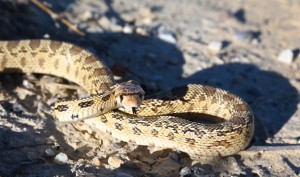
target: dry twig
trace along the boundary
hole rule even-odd
[[[31,0],[31,2],[35,4],[38,7],[49,15],[50,15],[51,18],[55,20],[57,19],[60,20],[63,24],[67,26],[77,34],[81,36],[83,36],[86,34],[81,31],[74,25],[65,19],[64,18],[60,18],[59,15],[54,12],[43,4],[38,0]]]

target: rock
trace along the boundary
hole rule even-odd
[[[183,177],[188,177],[192,176],[192,171],[189,169],[191,168],[185,167],[181,169],[180,172],[180,176]]]
[[[119,168],[124,162],[120,157],[116,156],[110,156],[108,159],[108,163],[112,169]]]
[[[14,103],[13,106],[13,111],[16,112],[24,112],[25,110],[25,109],[22,105],[18,103]]]
[[[235,158],[233,157],[229,157],[227,158],[228,162],[233,170],[233,171],[238,172],[240,172],[240,168]]]
[[[7,111],[3,108],[1,104],[0,105],[0,116],[7,116],[8,115]]]
[[[35,89],[35,86],[30,82],[28,80],[24,80],[23,82],[23,86],[28,89]]]
[[[213,41],[209,43],[208,48],[211,52],[215,53],[219,53],[223,47],[223,42],[221,41]]]
[[[176,39],[173,35],[173,34],[165,32],[164,33],[160,33],[158,36],[160,39],[164,41],[172,44],[176,44],[177,40]]]
[[[176,44],[177,42],[177,41],[174,34],[171,32],[167,30],[163,27],[160,27],[158,30],[158,38],[159,38],[164,41],[172,44]]]
[[[50,157],[55,155],[55,153],[51,148],[50,150],[49,148],[45,150],[45,152],[46,156]]]
[[[147,36],[148,34],[147,30],[141,27],[137,27],[136,29],[136,33],[144,36]]]
[[[250,31],[243,31],[241,32],[237,32],[235,33],[233,39],[234,37],[234,40],[242,42],[250,42],[253,38],[253,33]]]
[[[288,64],[291,64],[292,63],[294,58],[294,54],[292,50],[288,49],[284,49],[286,50],[281,51],[277,58],[278,61]]]
[[[193,171],[194,175],[198,177],[199,176],[206,176],[210,173],[209,172],[199,167],[193,167],[191,170]]]
[[[98,167],[102,165],[102,164],[98,157],[94,157],[91,162],[93,165],[98,166]]]
[[[68,162],[68,158],[67,155],[61,152],[62,153],[57,154],[54,159],[54,162],[58,164],[64,164]]]
[[[122,32],[123,31],[123,27],[120,25],[113,23],[111,26],[111,31],[114,32]]]
[[[128,34],[132,34],[134,32],[134,28],[132,26],[126,25],[125,25],[123,29],[123,33]]]

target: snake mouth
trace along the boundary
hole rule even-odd
[[[120,107],[121,107],[127,111],[130,112],[132,112],[132,114],[136,114],[137,110],[140,106],[141,105],[143,100],[143,96],[140,95],[142,94],[129,94],[125,95],[121,95],[117,97],[117,101]]]
[[[137,108],[133,107],[132,108],[132,112],[135,116],[137,113]]]

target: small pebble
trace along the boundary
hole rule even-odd
[[[50,34],[45,34],[44,33],[43,38],[48,39],[51,37]]]
[[[120,157],[116,156],[110,156],[108,159],[108,163],[112,169],[119,168],[124,162]]]
[[[247,176],[247,172],[245,171],[241,171],[240,174],[240,176],[244,175],[242,176]]]
[[[28,89],[34,89],[34,85],[27,80],[24,80],[23,83],[24,87]]]
[[[25,109],[22,105],[18,103],[14,103],[13,106],[13,111],[18,112],[24,112],[25,110]]]
[[[126,25],[125,27],[124,25],[123,32],[123,33],[128,34],[132,34],[134,31],[133,27],[132,27],[128,25]]]
[[[193,167],[192,170],[196,177],[197,176],[204,176],[209,174],[209,172],[208,172],[203,169],[199,167]]]
[[[160,33],[158,37],[162,40],[169,43],[173,44],[177,44],[175,43],[177,42],[174,36],[172,35],[174,34],[168,33]]]
[[[47,102],[48,105],[53,106],[58,100],[58,98],[50,98]]]
[[[139,27],[136,28],[136,33],[141,35],[146,36],[148,35],[148,31],[147,33],[146,29]]]
[[[121,25],[116,24],[112,24],[111,27],[111,31],[114,32],[122,32],[123,28]]]
[[[241,31],[243,32],[239,32],[235,33],[233,39],[234,37],[234,40],[242,42],[250,42],[253,38],[253,33],[250,31]]]
[[[55,153],[51,148],[50,150],[49,148],[45,150],[46,156],[50,157],[55,155]]]
[[[223,42],[221,41],[213,41],[209,43],[208,48],[211,52],[218,53],[220,52],[223,47]]]
[[[98,166],[98,167],[102,165],[102,164],[99,158],[98,157],[94,157],[91,162],[92,162],[93,165]]]
[[[160,27],[158,30],[158,38],[159,38],[164,41],[172,44],[176,44],[177,42],[177,41],[174,34],[171,32],[167,30],[163,27]]]
[[[7,111],[3,108],[1,104],[0,105],[0,116],[7,116],[8,115]]]
[[[183,177],[190,177],[192,175],[192,171],[189,169],[191,168],[185,167],[181,169],[180,172],[180,176]]]
[[[228,159],[227,159],[229,163],[235,171],[239,170],[239,167],[237,162],[235,158],[233,157],[228,157]]]
[[[84,11],[84,13],[81,13],[80,17],[83,21],[87,21],[87,20],[92,18],[93,16],[92,12],[90,11]]]
[[[62,153],[57,154],[54,159],[54,162],[58,164],[64,164],[68,162],[68,158],[67,155],[61,152]]]
[[[291,64],[292,63],[294,58],[294,54],[292,50],[288,49],[286,49],[282,51],[281,52],[278,56],[277,58],[278,60],[279,61],[287,64]]]

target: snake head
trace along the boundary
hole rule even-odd
[[[144,91],[140,86],[138,82],[131,80],[126,82],[125,82],[118,85],[115,89],[115,94],[118,105],[119,106],[123,108],[127,111],[132,111],[133,114],[136,114],[136,109],[139,108],[143,101],[145,92]]]

